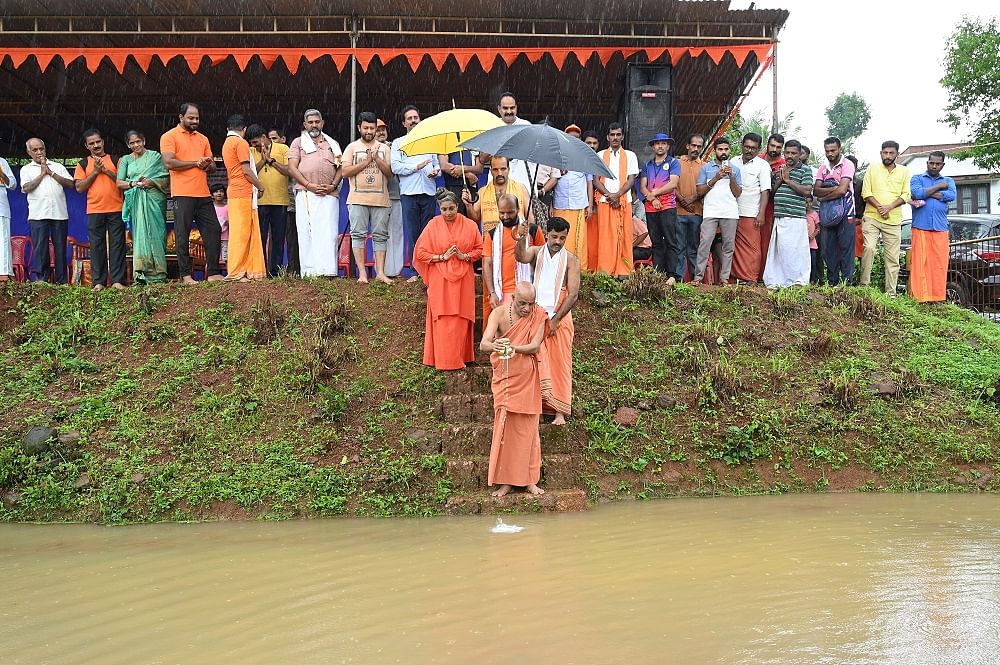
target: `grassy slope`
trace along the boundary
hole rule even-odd
[[[276,518],[339,514],[433,514],[452,492],[443,458],[411,433],[439,431],[442,375],[419,364],[425,301],[418,285],[360,287],[353,283],[279,280],[257,288],[225,283],[189,289],[171,287],[122,293],[9,285],[0,292],[0,350],[4,372],[0,389],[0,491],[8,499],[0,520],[94,520],[110,522],[238,517]],[[802,289],[770,294],[758,289],[677,289],[660,298],[661,281],[642,272],[624,286],[611,280],[588,279],[575,316],[577,329],[575,417],[569,433],[580,453],[579,480],[593,497],[868,489],[911,490],[995,489],[1000,449],[1000,327],[952,307],[929,307],[855,290]],[[81,441],[36,457],[21,453],[19,442],[30,425],[47,425],[81,433]],[[634,428],[617,427],[611,416],[621,405],[641,409]],[[871,385],[892,382],[899,394],[878,397]],[[661,395],[677,401],[661,409]]]

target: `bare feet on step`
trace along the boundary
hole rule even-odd
[[[534,484],[526,486],[526,492],[536,496],[544,495],[545,491]]]
[[[564,415],[558,412],[552,422],[552,425],[557,426],[564,426],[567,422]]]
[[[498,498],[502,497],[508,494],[512,489],[512,485],[501,485],[498,489],[491,493],[491,496]]]

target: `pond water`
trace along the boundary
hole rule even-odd
[[[1000,662],[1000,503],[995,495],[885,495],[853,494],[675,500],[608,505],[580,514],[509,516],[504,521],[527,527],[516,534],[491,534],[495,517],[377,520],[341,519],[279,523],[168,524],[131,527],[0,525],[0,662],[7,664],[293,664],[380,663],[725,664],[835,664],[978,665]]]

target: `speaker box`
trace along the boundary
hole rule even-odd
[[[672,97],[672,66],[665,65],[629,64],[627,74],[628,85],[625,98],[625,136],[626,147],[636,153],[640,166],[651,157],[652,152],[646,142],[656,133],[670,133],[673,112]]]

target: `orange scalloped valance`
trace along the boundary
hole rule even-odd
[[[667,53],[674,64],[682,58],[706,55],[718,65],[726,54],[732,55],[737,65],[741,67],[752,52],[761,63],[771,55],[773,43],[754,44],[726,46],[637,47],[633,46],[468,48],[392,48],[382,49],[360,48],[219,48],[183,47],[105,48],[79,47],[66,48],[0,47],[0,59],[9,58],[16,69],[33,57],[43,72],[57,57],[66,65],[82,58],[91,72],[96,72],[105,59],[122,74],[130,57],[144,72],[155,58],[165,64],[178,57],[185,61],[192,73],[196,73],[206,58],[213,67],[232,57],[242,72],[256,56],[267,70],[280,60],[292,75],[296,73],[303,59],[310,63],[329,56],[342,72],[353,55],[364,72],[375,58],[384,64],[403,56],[415,73],[425,58],[429,58],[437,70],[441,70],[449,58],[453,58],[462,72],[474,58],[486,72],[491,70],[499,57],[509,66],[521,54],[534,64],[548,54],[560,71],[571,54],[579,63],[584,64],[596,55],[605,66],[616,53],[626,58],[642,52],[652,62]]]

